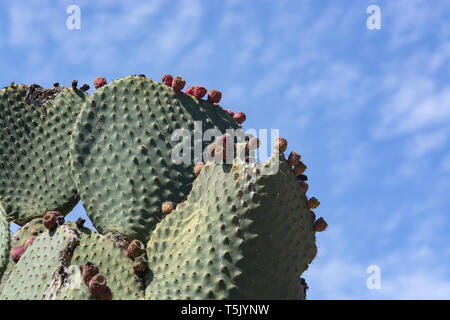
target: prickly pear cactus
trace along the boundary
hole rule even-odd
[[[298,180],[282,153],[275,151],[268,162],[260,165],[237,163],[231,165],[207,163],[194,183],[192,191],[185,202],[178,205],[176,209],[158,225],[152,235],[147,247],[150,268],[153,272],[154,278],[145,292],[154,299],[297,299],[301,297],[302,285],[300,276],[308,267],[313,258],[316,249],[312,218],[305,194],[302,190]],[[263,168],[271,167],[279,161],[279,171],[273,175],[263,175]]]
[[[33,218],[43,216],[48,210],[57,210],[65,214],[71,211],[78,201],[77,193],[70,174],[69,144],[73,123],[86,96],[82,91],[69,88],[56,87],[52,89],[45,89],[36,85],[12,85],[0,91],[0,196],[10,220],[22,225]]]
[[[9,232],[9,224],[7,220],[7,217],[6,212],[3,207],[1,203],[0,204],[0,281],[6,268],[9,258],[10,237]]]
[[[317,255],[316,233],[326,230],[327,223],[312,211],[321,203],[315,198],[307,198],[306,166],[295,151],[284,156],[288,142],[282,138],[276,139],[275,148],[268,162],[257,164],[254,153],[261,141],[248,135],[239,145],[231,138],[235,158],[232,164],[217,162],[229,158],[227,129],[240,129],[246,114],[219,107],[221,92],[212,89],[204,100],[207,90],[199,86],[189,86],[184,93],[185,79],[164,74],[161,84],[142,75],[126,77],[109,83],[102,76],[94,80],[96,91],[91,97],[86,94],[87,84],[79,89],[75,80],[70,88],[44,89],[36,85],[11,85],[0,92],[0,299],[98,300],[187,299],[306,299],[307,284],[301,276]],[[64,217],[80,199],[99,234],[83,226],[84,221],[66,222]],[[179,155],[180,141],[183,147],[194,147],[186,162],[177,163],[172,155]],[[201,138],[207,129],[216,129],[212,136],[220,136],[211,144]],[[11,237],[9,233],[9,221],[14,221],[23,227]],[[201,162],[206,153],[214,157],[214,161]]]
[[[76,185],[88,215],[100,233],[116,230],[143,241],[147,240],[151,231],[161,218],[161,204],[167,201],[179,202],[185,199],[190,190],[194,177],[192,164],[177,164],[172,161],[172,151],[179,141],[172,141],[171,136],[176,129],[185,129],[190,136],[194,136],[194,121],[201,121],[203,130],[215,128],[222,132],[230,128],[239,128],[238,124],[226,111],[214,104],[174,90],[170,87],[142,76],[129,76],[100,87],[83,106],[74,130],[71,152],[72,164]]]

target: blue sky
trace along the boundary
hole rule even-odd
[[[50,86],[57,81],[67,86],[74,79],[91,84],[94,78],[101,75],[110,80],[131,74],[144,74],[157,80],[165,73],[184,76],[187,82],[221,90],[223,94],[221,106],[247,113],[245,128],[280,128],[280,134],[289,140],[289,149],[301,153],[303,161],[308,165],[309,195],[318,197],[322,205],[315,211],[329,222],[329,230],[318,235],[319,255],[304,275],[309,285],[309,299],[450,299],[450,59],[450,8],[447,1],[392,0],[228,1],[143,1],[137,0],[111,1],[40,1],[0,1],[0,87],[7,86],[12,81]],[[66,29],[67,8],[71,3],[81,7],[81,30]],[[367,6],[377,4],[381,11],[381,30],[369,30],[366,26]],[[369,290],[366,286],[368,265],[378,265],[381,270],[381,290]],[[68,217],[73,220],[84,212],[80,204]]]

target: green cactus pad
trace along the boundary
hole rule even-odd
[[[92,298],[86,285],[81,278],[81,270],[83,265],[90,262],[98,266],[101,273],[107,278],[107,282],[113,294],[113,299],[132,300],[144,298],[144,291],[140,281],[133,271],[132,262],[123,251],[116,247],[113,242],[98,234],[84,227],[79,227],[74,223],[67,223],[52,231],[46,231],[37,236],[36,240],[32,243],[21,257],[17,265],[10,261],[10,273],[7,280],[3,281],[0,299],[69,300],[86,300]],[[27,231],[22,231],[21,238],[18,233],[14,237],[17,245],[28,236],[23,236]]]
[[[300,277],[312,260],[316,246],[313,224],[307,204],[307,198],[301,190],[299,182],[283,155],[276,151],[267,163],[261,165],[237,163],[230,165],[207,164],[193,184],[193,188],[186,201],[178,205],[176,209],[157,225],[147,245],[147,251],[149,266],[154,276],[152,282],[146,287],[146,296],[155,299],[303,299],[305,287]],[[279,169],[274,175],[261,174],[265,168],[275,168],[276,160],[280,160]]]
[[[36,237],[45,232],[46,230],[42,222],[42,218],[35,218],[27,223],[18,230],[15,234],[11,236],[11,246],[25,245],[28,238],[32,237],[32,236]]]
[[[7,214],[0,202],[0,280],[5,270],[9,259],[10,243],[10,237],[9,224],[7,220]]]
[[[57,88],[45,90],[38,86],[13,85],[0,91],[0,198],[3,202],[9,219],[21,225],[36,217],[43,217],[47,211],[56,210],[64,214],[70,212],[79,200],[70,173],[69,144],[72,127],[86,95],[80,91],[75,91],[71,88]]]
[[[10,248],[21,245],[24,246],[29,238],[33,236],[36,237],[38,236],[46,230],[42,223],[42,218],[37,218],[32,220],[19,229],[15,234],[10,237],[10,244],[11,242]],[[4,284],[11,273],[15,265],[11,258],[10,254],[8,252],[9,256],[7,266],[4,272],[3,277],[1,277],[0,288],[0,293]]]
[[[52,299],[57,295],[52,284],[59,278],[58,273],[61,266],[70,263],[70,259],[73,248],[79,241],[79,237],[75,229],[65,225],[59,227],[54,231],[46,231],[36,238],[36,239],[21,257],[9,276],[0,293],[0,299],[15,300],[33,300]]]
[[[135,274],[132,267],[132,260],[127,257],[126,253],[122,251],[114,245],[112,241],[108,240],[103,236],[90,230],[85,229],[80,235],[80,245],[75,248],[72,260],[72,265],[76,265],[80,267],[84,265],[89,261],[99,268],[99,272],[106,277],[108,286],[111,288],[112,294],[114,300],[138,300],[144,298],[144,291],[140,281]],[[83,292],[76,293],[75,291],[72,291],[72,297],[76,299],[82,299],[86,298]]]
[[[9,257],[5,268],[3,274],[0,278],[0,298],[2,297],[1,293],[5,284],[7,281],[14,268],[15,264],[12,259],[13,258]]]
[[[180,141],[171,141],[171,136],[174,130],[184,128],[193,136],[194,121],[201,121],[203,129],[216,128],[223,132],[230,128],[238,129],[239,125],[220,107],[183,93],[177,93],[171,88],[144,77],[130,76],[113,82],[97,90],[83,107],[74,130],[71,148],[72,167],[77,187],[88,215],[99,232],[103,234],[112,230],[117,230],[133,238],[147,241],[152,230],[161,218],[161,204],[166,201],[179,202],[185,199],[191,188],[194,179],[193,164],[175,164],[172,160],[171,155],[173,148]]]

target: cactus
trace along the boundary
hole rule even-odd
[[[94,80],[95,93],[90,96],[85,93],[87,85],[77,88],[77,80],[68,88],[57,85],[52,89],[44,89],[36,85],[11,85],[0,92],[0,299],[101,300],[188,299],[306,299],[307,284],[301,276],[317,255],[316,233],[325,231],[328,225],[322,217],[317,219],[314,211],[321,204],[317,198],[305,196],[308,189],[306,167],[299,154],[293,151],[286,157],[287,139],[276,139],[273,153],[266,163],[257,164],[254,153],[262,141],[250,134],[242,144],[235,144],[230,135],[219,136],[212,144],[196,135],[212,128],[224,133],[229,129],[240,129],[247,115],[220,107],[222,92],[195,85],[186,87],[185,79],[165,74],[159,83],[142,75],[126,77],[109,83],[101,76]],[[190,143],[213,156],[213,161],[204,160],[199,153],[188,163],[174,163],[172,153],[180,141],[171,140],[176,129],[183,129],[191,139]],[[64,217],[81,198],[97,232],[86,228],[82,219],[67,223]],[[21,229],[10,237],[8,224],[11,220],[21,225]],[[221,163],[235,154],[233,165]],[[280,167],[268,175],[265,169],[276,168]]]
[[[190,190],[194,177],[192,164],[175,164],[172,160],[172,150],[177,142],[171,141],[171,136],[175,129],[185,129],[194,134],[194,121],[202,121],[203,130],[215,128],[223,132],[230,128],[238,129],[239,125],[220,107],[186,94],[176,92],[170,87],[144,77],[131,76],[111,82],[97,90],[83,106],[74,130],[71,150],[72,164],[76,185],[89,217],[101,234],[116,229],[132,238],[147,241],[151,231],[162,217],[161,210],[162,203],[169,201],[177,203],[185,199]]]
[[[300,189],[299,183],[282,153],[274,152],[269,161],[260,165],[242,164],[226,165],[209,162],[203,169],[194,183],[192,191],[185,202],[178,204],[177,208],[158,225],[152,235],[147,247],[150,268],[155,277],[146,290],[146,294],[155,299],[244,299],[250,297],[256,299],[300,299],[302,283],[299,275],[306,270],[315,250],[315,235],[305,194]],[[276,175],[264,175],[260,172],[264,166],[270,166],[279,159],[280,168]]]
[[[72,126],[86,94],[77,89],[57,87],[50,89],[44,89],[37,85],[12,85],[0,91],[0,196],[10,220],[22,225],[36,217],[42,217],[48,210],[58,210],[65,214],[71,211],[78,201],[77,192],[73,184],[69,168],[70,162],[68,152]]]

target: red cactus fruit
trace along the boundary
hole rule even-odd
[[[306,194],[309,188],[309,186],[307,182],[301,181],[300,182],[300,187],[302,191]]]
[[[94,80],[93,84],[94,82],[94,86],[97,90],[98,89],[102,87],[107,84],[107,82],[105,78],[103,77],[98,77]]]
[[[195,86],[192,93],[197,99],[201,99],[202,98],[206,95],[207,91],[208,90],[203,87],[199,86]]]
[[[307,168],[307,166],[301,161],[299,161],[295,166],[293,170],[295,175],[298,176],[299,176],[304,173]]]
[[[95,298],[100,299],[104,298],[105,294],[105,291],[108,291],[109,287],[108,289],[106,278],[102,275],[100,274],[96,274],[98,275],[93,276],[89,283],[88,287],[90,292]]]
[[[175,206],[173,202],[167,201],[162,204],[162,214],[165,216],[171,213],[175,208]]]
[[[35,236],[32,236],[27,239],[25,244],[24,247],[26,249],[34,242],[36,238]]]
[[[46,229],[47,228],[49,230],[53,230],[57,225],[57,216],[51,214],[47,214],[43,219],[43,223]]]
[[[21,245],[17,246],[16,246],[11,249],[11,256],[14,263],[18,263],[19,260],[21,256],[26,250],[27,249],[23,246],[19,246]]]
[[[172,83],[172,87],[175,92],[180,92],[184,87],[186,83],[186,81],[182,78],[178,76],[177,76],[173,79]]]
[[[313,227],[314,231],[319,232],[323,232],[328,226],[327,222],[321,217],[322,218],[317,219],[314,223]]]
[[[136,259],[133,263],[132,265],[134,272],[138,273],[146,270],[148,266],[147,262],[143,259]]]
[[[208,94],[208,101],[212,103],[219,103],[222,97],[222,93],[220,91],[214,90],[212,88]]]
[[[226,112],[232,117],[234,117],[235,114],[234,113],[231,109],[225,109]]]
[[[201,173],[201,170],[205,167],[205,163],[201,162],[199,162],[194,165],[194,175],[197,176]]]
[[[56,217],[61,216],[61,213],[58,211],[48,211],[47,214],[51,215]]]
[[[166,74],[162,76],[162,83],[166,85],[167,86],[171,87],[173,82],[173,78],[170,74]]]
[[[319,200],[314,197],[313,197],[308,200],[308,205],[310,209],[314,209],[318,207],[320,204]]]
[[[189,86],[185,91],[186,94],[193,95],[194,93],[194,88],[193,86]]]
[[[141,241],[137,240],[134,240],[128,245],[127,250],[127,255],[131,258],[135,258],[145,253],[145,246]]]
[[[93,277],[99,273],[99,268],[90,262],[87,262],[82,268],[82,275],[84,282],[88,285],[90,281]]]
[[[297,153],[293,151],[289,154],[288,159],[290,166],[296,166],[299,162],[301,158],[301,156]]]
[[[279,137],[275,140],[274,148],[279,151],[281,152],[285,152],[288,143],[286,139]]]
[[[241,124],[245,122],[246,120],[246,116],[242,111],[241,113],[240,111],[235,114],[234,113],[233,119],[239,124]]]

